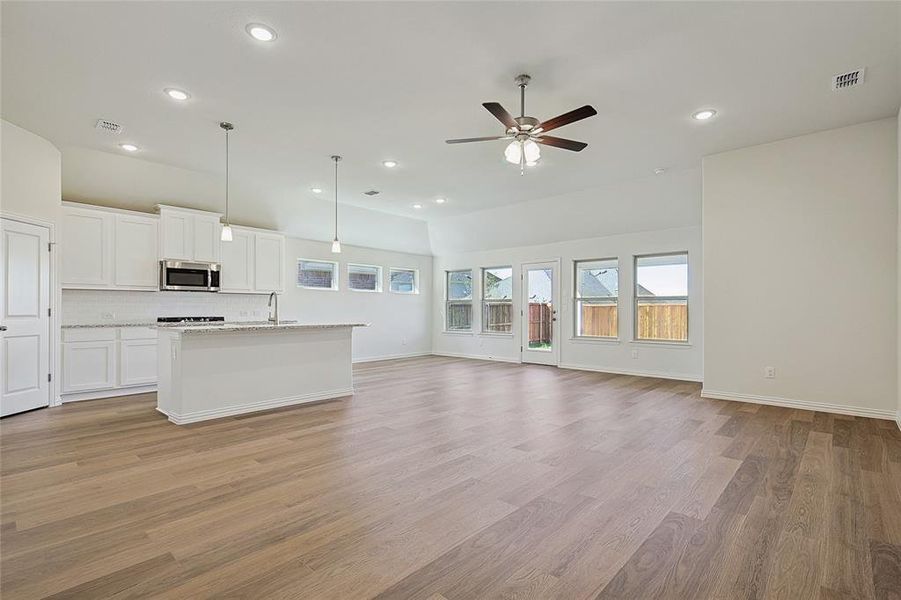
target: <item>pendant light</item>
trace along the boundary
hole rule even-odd
[[[225,203],[226,207],[225,216],[225,223],[221,231],[221,241],[230,243],[233,239],[232,230],[229,219],[229,134],[234,128],[233,124],[226,122],[220,122],[220,126],[225,132],[226,165],[225,190]]]
[[[338,236],[338,162],[343,158],[338,155],[332,155],[331,158],[335,164],[335,187],[334,185],[335,193],[335,235],[332,243],[331,252],[334,253],[341,253],[341,245]]]

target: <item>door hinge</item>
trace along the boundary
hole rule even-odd
[[[51,252],[52,250],[52,243],[48,242],[47,247],[48,252]]]
[[[48,373],[47,377],[47,381],[50,382],[52,381],[52,374]]]
[[[523,347],[521,344],[520,350],[521,352],[523,351]]]
[[[48,308],[48,317],[51,316],[52,316],[52,308]]]

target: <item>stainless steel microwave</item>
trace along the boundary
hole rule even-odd
[[[171,260],[160,260],[160,291],[189,291],[218,292],[220,288],[220,263],[191,262]]]

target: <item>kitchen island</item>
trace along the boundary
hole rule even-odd
[[[352,353],[352,328],[366,326],[362,323],[305,324],[289,322],[276,324],[262,323],[243,324],[239,323],[158,327],[158,409],[174,423],[183,424],[298,404],[353,395]]]

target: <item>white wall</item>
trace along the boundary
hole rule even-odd
[[[898,201],[898,228],[897,232],[898,244],[898,257],[897,255],[898,265],[897,279],[898,285],[898,309],[897,352],[898,356],[897,369],[898,376],[897,383],[897,413],[896,418],[900,429],[901,427],[901,164],[898,165],[898,179],[897,183]],[[901,162],[901,108],[899,108],[897,119],[897,157]]]
[[[159,203],[224,213],[224,180],[222,174],[199,172],[125,156],[83,148],[64,147],[62,158],[63,193],[64,200],[148,212]],[[307,190],[294,190],[287,196],[279,196],[255,187],[251,184],[233,176],[230,187],[230,219],[231,223],[277,230],[305,239],[331,241],[334,230],[334,205],[332,200],[311,197]],[[339,216],[341,241],[360,246],[423,254],[430,253],[428,230],[424,221],[384,213],[341,203]]]
[[[518,247],[636,232],[696,226],[700,224],[701,178],[699,169],[669,171],[662,175],[655,175],[610,186],[510,205],[439,220],[429,224],[432,251],[436,256],[470,251]]]
[[[561,300],[558,314],[561,340],[560,365],[568,367],[696,380],[702,379],[703,314],[701,233],[699,227],[687,227],[494,250],[488,250],[444,255],[434,259],[433,305],[433,345],[435,353],[516,361],[520,360],[521,333],[519,276],[521,263],[561,258]],[[633,281],[632,260],[634,255],[689,251],[689,344],[679,345],[632,341],[632,297]],[[444,333],[444,273],[448,270],[472,268],[476,282],[480,276],[479,268],[511,265],[514,270],[514,312],[513,335],[505,336],[480,334],[481,320],[478,298],[474,299],[474,334]],[[620,266],[619,342],[574,340],[573,260],[618,257]],[[637,352],[637,358],[632,357],[633,350]]]
[[[19,215],[38,218],[55,223],[61,203],[60,151],[48,141],[2,119],[0,123],[0,210]]]
[[[704,391],[706,395],[789,403],[869,415],[892,416],[897,409],[897,308],[898,176],[897,123],[893,118],[808,135],[709,156],[703,160],[703,224],[705,283]],[[776,368],[775,379],[763,378],[766,365]]]

